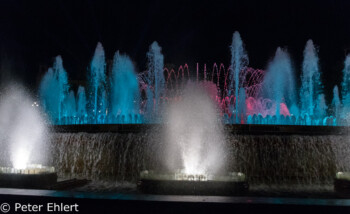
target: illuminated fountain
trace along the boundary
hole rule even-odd
[[[239,103],[243,103],[243,106],[245,106],[245,95],[246,93],[242,83],[242,81],[240,81],[240,73],[245,70],[248,63],[248,56],[245,51],[244,49],[242,40],[239,33],[236,31],[233,35],[231,49],[231,66],[232,66],[229,79],[230,80],[228,92],[228,96],[234,95],[235,99],[235,107],[233,108],[235,113],[235,123],[240,123],[239,116],[245,111],[241,108],[239,108]]]
[[[182,100],[169,106],[166,120],[167,164],[170,169],[175,170],[177,166],[177,159],[175,155],[180,154],[182,162],[182,166],[187,174],[205,174],[209,172],[213,173],[217,173],[224,167],[225,161],[225,155],[229,155],[225,151],[225,147],[223,127],[215,105],[205,90],[198,87],[190,83],[184,90],[182,94]]]
[[[317,114],[315,110],[318,106],[319,99],[322,92],[322,84],[320,78],[320,74],[318,62],[318,57],[312,40],[308,40],[304,52],[304,57],[302,69],[302,75],[301,79],[302,81],[302,85],[300,90],[301,106],[301,114],[311,116]]]
[[[61,57],[56,57],[53,65],[44,76],[39,89],[40,105],[48,114],[52,123],[56,125],[75,125],[73,126],[55,126],[67,133],[55,133],[53,158],[54,166],[64,175],[81,177],[94,180],[102,178],[137,181],[141,171],[150,170],[142,174],[142,178],[154,178],[155,174],[170,176],[170,180],[207,181],[214,177],[225,176],[229,180],[239,174],[230,172],[244,172],[249,182],[279,182],[279,179],[304,182],[315,181],[328,182],[337,171],[348,171],[348,169],[334,168],[332,144],[343,139],[339,136],[333,136],[343,132],[346,128],[324,127],[303,127],[307,126],[347,126],[349,122],[350,55],[345,58],[342,84],[334,87],[332,104],[327,107],[319,66],[318,49],[311,40],[307,41],[303,54],[304,58],[300,77],[295,76],[297,66],[293,66],[293,59],[285,48],[278,48],[264,70],[250,67],[245,46],[239,33],[235,32],[232,37],[230,66],[222,63],[204,64],[185,64],[178,67],[168,66],[161,47],[157,42],[153,42],[145,56],[147,60],[146,71],[137,72],[137,66],[130,57],[117,51],[112,61],[107,60],[101,43],[98,43],[87,71],[87,81],[75,92],[69,84],[68,77]],[[149,137],[154,130],[145,132],[147,125],[128,125],[131,124],[159,124],[154,126],[168,128],[163,133],[167,135],[160,143],[154,138]],[[231,132],[242,132],[244,136],[235,136],[226,140],[222,133],[225,128]],[[281,133],[294,134],[301,133],[301,141],[290,136],[276,136]],[[153,167],[157,161],[166,163],[168,171],[163,172],[161,167]],[[120,126],[101,125],[93,126],[74,126],[81,124],[124,124]],[[223,158],[233,150],[237,151],[228,162]],[[221,163],[236,162],[239,167],[232,166],[225,168]],[[252,136],[267,131],[273,136]],[[295,167],[290,168],[281,166],[282,160]],[[332,136],[306,136],[309,133],[318,135],[326,133]],[[165,150],[167,153],[162,161],[157,160]],[[197,86],[183,90],[189,82]],[[85,127],[95,133],[73,133],[77,131],[86,132]],[[118,131],[134,132],[129,137]],[[105,130],[119,133],[96,133]],[[301,80],[300,89],[296,85],[297,80]],[[260,140],[264,142],[264,147],[256,142]],[[252,125],[279,125],[272,127]],[[278,172],[270,170],[272,164]],[[315,149],[320,151],[314,156]],[[304,140],[309,143],[298,143]],[[283,160],[287,154],[288,160]]]
[[[312,127],[316,126],[348,126],[350,83],[350,56],[346,56],[342,84],[334,87],[332,104],[327,107],[322,85],[317,48],[310,39],[306,44],[300,78],[296,76],[298,66],[293,66],[293,59],[285,48],[278,48],[264,70],[251,68],[240,33],[236,32],[232,36],[230,66],[222,63],[204,64],[184,64],[176,67],[168,63],[163,55],[164,51],[157,42],[152,42],[146,55],[147,60],[146,71],[137,72],[137,66],[128,55],[117,51],[112,61],[106,60],[102,44],[98,44],[87,71],[88,77],[86,83],[77,87],[76,93],[69,84],[68,77],[61,57],[56,57],[53,65],[44,76],[39,89],[40,105],[45,109],[52,123],[59,126],[53,126],[51,162],[61,178],[86,178],[94,182],[133,183],[140,181],[139,187],[142,191],[150,193],[183,194],[205,194],[226,195],[244,193],[248,188],[248,181],[251,189],[256,185],[300,185],[331,185],[336,171],[348,172],[350,168],[336,165],[347,160],[345,155],[334,155],[338,152],[346,151],[345,145],[341,148],[333,148],[344,140],[345,127]],[[123,124],[121,125],[82,125],[84,124]],[[296,85],[297,80],[301,80],[300,89]],[[131,125],[133,124],[153,124],[151,125]]]
[[[49,68],[48,71],[44,76],[41,82],[39,89],[39,95],[41,99],[41,106],[45,109],[51,120],[55,123],[60,124],[62,119],[68,116],[63,114],[63,110],[65,102],[64,102],[68,95],[69,91],[68,79],[67,74],[63,66],[62,58],[60,56],[56,56],[53,68]]]
[[[19,86],[11,86],[3,91],[0,100],[0,116],[1,114],[0,127],[1,162],[0,173],[0,187],[30,188],[43,188],[56,183],[57,176],[54,168],[41,165],[36,163],[46,163],[47,145],[48,139],[47,135],[48,131],[46,127],[46,122],[39,110],[37,103],[33,102],[29,94],[26,93],[24,89]]]
[[[135,69],[133,64],[131,60],[127,55],[119,54],[119,50],[115,54],[113,62],[111,82],[111,112],[114,116],[120,115],[126,119],[119,121],[111,121],[117,123],[139,123],[141,119],[139,113],[140,105],[139,100],[140,102],[139,86],[137,77],[135,73]]]
[[[337,102],[327,107],[322,83],[317,50],[312,40],[308,40],[305,46],[300,88],[296,88],[296,79],[292,60],[285,49],[278,48],[274,57],[266,66],[266,71],[249,67],[248,55],[244,48],[244,44],[239,33],[235,32],[232,37],[230,65],[215,63],[211,67],[197,63],[193,66],[187,64],[179,66],[178,69],[165,67],[164,57],[162,53],[162,49],[157,42],[152,42],[146,55],[148,62],[146,71],[136,73],[136,66],[127,55],[121,54],[117,51],[111,64],[107,65],[104,50],[101,43],[98,43],[87,72],[87,81],[85,86],[80,86],[76,94],[70,87],[67,73],[63,66],[63,62],[60,56],[56,57],[52,68],[48,69],[41,82],[39,90],[40,104],[47,113],[53,123],[59,125],[82,124],[119,124],[162,123],[163,119],[159,113],[163,104],[175,102],[181,99],[180,91],[183,85],[194,79],[198,83],[212,82],[218,88],[214,99],[220,108],[221,116],[225,118],[224,122],[231,124],[308,125],[347,126],[349,118],[350,70],[350,56],[346,56],[340,95],[334,95]]]
[[[280,48],[277,49],[274,59],[270,63],[268,67],[267,72],[264,78],[262,85],[262,91],[263,97],[269,98],[272,102],[273,107],[271,107],[276,112],[271,112],[267,115],[275,115],[277,120],[276,123],[279,124],[281,123],[281,115],[290,116],[290,113],[287,106],[291,106],[296,105],[295,86],[294,76],[291,65],[290,59],[288,53]]]
[[[225,147],[225,136],[223,132],[223,126],[217,111],[215,104],[207,94],[206,90],[194,83],[189,83],[182,93],[182,100],[170,105],[166,114],[165,137],[165,155],[164,160],[167,167],[168,173],[145,171],[141,172],[141,178],[139,184],[139,189],[144,192],[148,193],[165,194],[217,194],[221,195],[243,193],[248,187],[243,173],[229,173],[225,172],[225,166],[231,154],[229,150]]]
[[[342,92],[341,90],[342,102],[343,108],[341,113],[341,117],[344,118],[348,118],[350,110],[350,55],[347,55],[347,56],[344,63],[343,75],[343,79],[341,84]]]

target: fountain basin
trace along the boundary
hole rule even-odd
[[[173,173],[164,174],[151,171],[142,171],[140,179],[137,186],[140,191],[147,194],[177,195],[221,195],[225,196],[232,195],[244,195],[248,190],[249,186],[247,182],[243,173],[230,173],[224,176],[212,175],[199,174]]]
[[[334,180],[334,190],[339,193],[350,194],[350,172],[337,172],[336,176]]]
[[[17,169],[10,167],[0,167],[0,187],[11,188],[39,189],[43,189],[47,188],[52,185],[57,183],[57,174],[55,171],[54,167],[43,166],[36,164],[34,165],[29,165],[24,169]]]

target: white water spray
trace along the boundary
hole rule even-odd
[[[204,174],[208,173],[213,174],[217,172],[223,167],[224,161],[224,144],[223,129],[221,121],[219,119],[214,103],[204,90],[195,85],[189,84],[184,90],[182,100],[171,105],[168,113],[166,129],[167,134],[166,140],[168,144],[167,148],[168,166],[170,168],[174,168],[174,160],[177,159],[176,154],[180,153],[181,157],[182,165],[186,173],[191,174]]]
[[[45,157],[44,147],[47,142],[47,131],[45,119],[44,119],[39,110],[40,107],[35,104],[28,93],[22,88],[18,86],[11,86],[3,91],[1,95],[0,102],[0,145],[3,150],[1,154],[5,154],[6,158],[11,160],[12,167],[19,169],[23,169],[32,163],[42,163]]]

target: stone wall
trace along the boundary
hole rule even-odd
[[[305,135],[266,133],[245,134],[232,132],[232,128],[226,128],[226,165],[224,171],[240,171],[246,174],[250,183],[331,183],[336,172],[342,170],[349,170],[350,146],[347,135],[343,134],[336,134],[322,135],[314,134]],[[57,169],[61,177],[70,178],[74,177],[85,178],[95,180],[137,181],[140,171],[147,169],[160,170],[168,170],[165,164],[165,145],[162,141],[160,129],[152,127],[146,130],[143,128],[138,131],[130,132],[126,131],[89,133],[85,132],[56,132],[51,135],[51,152],[50,161]],[[181,161],[179,161],[179,168],[181,168]]]

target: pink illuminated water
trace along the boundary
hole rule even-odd
[[[176,91],[182,87],[186,82],[195,79],[196,83],[202,86],[210,96],[217,104],[221,111],[222,115],[227,114],[230,118],[232,115],[232,111],[228,108],[234,104],[236,100],[234,95],[228,95],[228,89],[229,85],[228,76],[231,71],[231,66],[227,67],[222,63],[215,63],[211,66],[207,66],[207,64],[200,65],[199,63],[196,63],[195,70],[190,70],[190,66],[188,64],[180,65],[177,69],[171,68],[173,69],[164,68],[164,72],[166,81],[166,88],[170,91]],[[258,98],[261,88],[262,82],[264,77],[265,71],[260,69],[255,69],[248,67],[240,72],[239,78],[245,90],[247,99],[245,100],[246,112],[246,116],[256,114],[256,115],[260,114],[265,117],[268,115],[274,115],[276,106],[272,100]],[[161,98],[166,102],[173,102],[181,99],[181,96],[167,96]],[[281,114],[285,116],[290,116],[290,113],[286,104],[281,103]],[[143,87],[144,90],[147,87]]]
[[[310,40],[307,44],[304,53],[302,84],[301,88],[296,88],[296,77],[292,60],[285,48],[278,48],[273,58],[267,63],[266,70],[256,69],[249,67],[249,58],[239,33],[235,32],[232,38],[231,49],[231,60],[229,64],[217,63],[203,63],[185,64],[167,67],[161,46],[156,41],[151,44],[146,55],[148,60],[146,71],[138,73],[137,68],[130,57],[125,54],[113,59],[112,69],[108,70],[103,47],[98,43],[88,71],[87,86],[79,86],[79,91],[75,94],[68,82],[68,73],[64,70],[62,57],[56,57],[54,65],[45,75],[40,85],[39,94],[41,104],[50,117],[51,121],[56,124],[67,124],[114,123],[118,124],[129,123],[162,123],[164,111],[168,105],[183,99],[182,89],[190,82],[201,86],[216,104],[225,123],[242,123],[305,125],[347,125],[350,106],[348,99],[350,92],[349,64],[350,60],[345,60],[344,75],[341,90],[341,98],[335,93],[336,102],[329,107],[327,106],[322,83],[319,77],[317,49]],[[329,117],[332,112],[337,112]],[[120,56],[117,52],[115,56]]]

